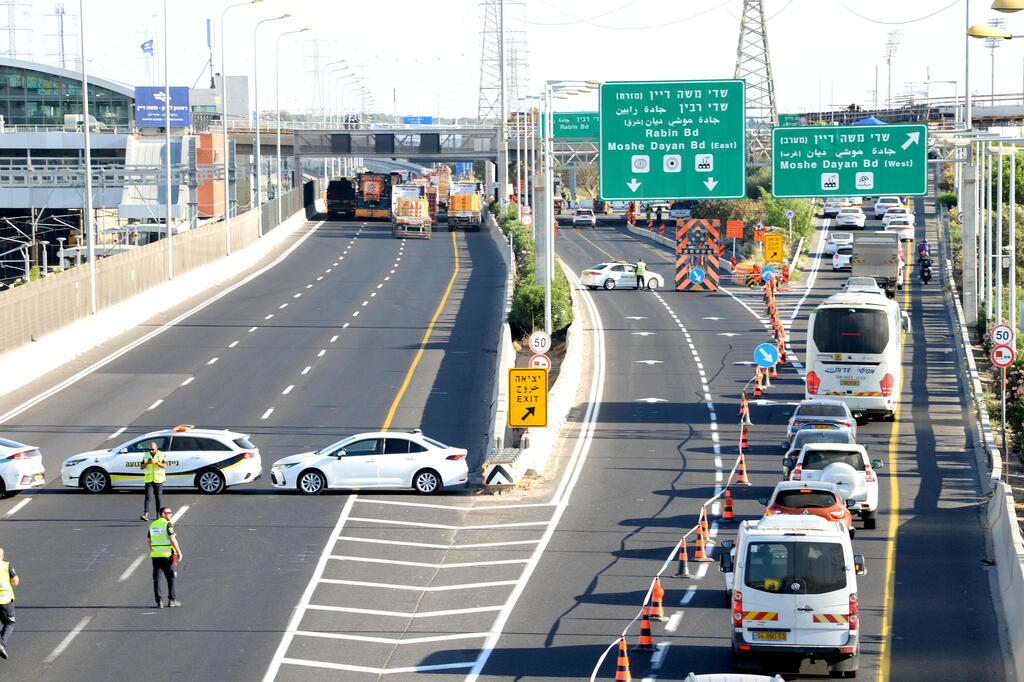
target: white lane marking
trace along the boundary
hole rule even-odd
[[[504,510],[518,508],[528,508],[551,507],[556,505],[551,502],[529,503],[501,505],[484,505],[476,506],[435,504],[416,502],[408,502],[370,498],[360,498],[356,503],[372,505],[384,505],[416,507],[437,509],[456,510],[467,512],[471,511],[475,512],[485,510]]]
[[[320,221],[272,262],[236,283],[226,288],[161,326],[69,377],[50,388],[40,393],[0,416],[0,424],[4,423],[64,389],[74,384],[132,350],[164,332],[260,276],[281,263],[323,225],[325,221]]]
[[[218,360],[218,357],[213,357],[207,362],[207,366],[215,364]]]
[[[229,343],[228,348],[232,348],[236,347],[239,343],[239,342],[237,339],[230,344]]]
[[[301,374],[303,375],[305,375],[311,370],[311,366],[307,366],[302,370]]]
[[[331,336],[330,343],[334,343],[338,338],[338,335]]]
[[[322,357],[325,355],[326,351],[325,349],[322,349],[318,352],[317,357]]]
[[[348,580],[322,578],[318,581],[323,584],[346,585],[362,587],[381,588],[404,591],[427,592],[440,592],[503,586],[516,584],[518,580],[511,580],[475,583],[435,586],[423,586]]]
[[[321,281],[323,278],[322,274],[321,276],[316,277],[316,281]]]
[[[355,311],[352,316],[355,317],[359,315],[359,311]]]
[[[183,387],[188,385],[193,382],[195,377],[191,376],[187,378],[179,385]]]
[[[110,435],[107,439],[113,439],[117,437],[121,434],[126,431],[126,427],[121,427]]]
[[[370,296],[373,297],[377,296],[376,295],[376,292],[371,292]]]
[[[675,632],[677,629],[679,624],[682,619],[684,612],[682,611],[675,611],[670,617],[668,622],[666,624],[664,629],[668,632]]]
[[[296,299],[301,297],[302,295],[302,293],[300,292],[295,294],[294,294],[293,298],[295,298]]]
[[[162,399],[158,399],[146,410],[148,411],[152,410],[158,407],[163,401]]]
[[[265,420],[273,413],[274,409],[273,407],[266,410],[261,417],[262,420]]]
[[[303,630],[295,632],[297,636],[312,637],[343,640],[393,644],[397,645],[426,643],[451,640],[480,638],[488,636],[489,632],[464,633],[408,638],[404,639],[345,634],[341,633],[308,631]]]
[[[427,618],[495,611],[502,610],[502,606],[490,606],[423,612],[403,612],[345,607],[310,604],[307,608],[311,610],[319,610],[352,613],[410,618]]]
[[[698,566],[695,578],[699,579],[703,578],[707,574],[709,565],[708,563],[702,563]]]
[[[325,270],[325,273],[329,273],[333,270],[330,268],[329,268]],[[338,263],[335,263],[335,267],[337,264]]]
[[[351,323],[347,322],[342,325],[342,329],[348,328],[351,325],[349,324]]]
[[[714,463],[717,468],[721,468],[723,466],[721,457],[717,455],[714,459]]]
[[[334,544],[348,518],[358,494],[351,494],[348,498],[328,541],[325,545],[314,571],[313,577],[307,585],[295,609],[264,677],[264,682],[272,682],[276,677],[286,653],[293,639],[319,581],[323,574],[327,564]]]
[[[313,284],[308,284],[306,287],[306,289],[311,289],[313,286]]]
[[[72,641],[88,624],[91,620],[93,616],[86,616],[78,623],[74,629],[67,634],[53,651],[44,659],[44,663],[51,663],[69,646]]]
[[[288,305],[288,303],[284,303],[279,306],[279,309],[283,309],[287,307]]]
[[[690,587],[683,596],[680,601],[680,605],[685,605],[689,604],[696,594],[698,588],[694,587]]]
[[[126,582],[131,575],[141,564],[147,556],[146,554],[142,554],[135,559],[123,573],[118,577],[118,582]]]
[[[26,497],[26,498],[22,500],[4,514],[5,517],[9,517],[14,515],[28,504],[34,498],[30,497]]]
[[[286,664],[348,671],[380,675],[414,673],[419,673],[440,670],[467,668],[474,666],[473,662],[469,662],[416,666],[388,669],[332,663],[327,662],[288,658],[282,658],[280,662]]]
[[[255,326],[252,326],[248,331],[248,333],[251,333],[257,330],[259,328]]]
[[[669,646],[669,642],[662,642],[655,645],[658,650],[652,655],[650,664],[652,670],[659,670],[662,665]]]
[[[388,525],[393,525],[450,530],[477,530],[503,528],[538,526],[548,525],[548,521],[520,522],[501,524],[471,525],[453,525],[393,520],[389,519],[381,519],[358,517],[351,517],[350,521],[358,521],[366,523],[376,523]]]
[[[709,537],[713,538],[717,536],[719,527],[717,522],[712,522],[709,529]]]
[[[274,315],[273,314],[269,314],[263,319],[268,320],[272,319]]]
[[[380,289],[381,287],[382,289],[383,284],[381,283],[379,283],[376,288]]]
[[[369,302],[368,300],[364,300],[361,305],[365,307],[368,303]]]
[[[293,390],[294,386],[295,385],[289,385],[282,391],[282,395],[287,395]]]
[[[186,504],[180,507],[178,511],[173,514],[172,517],[171,522],[174,523],[178,522],[188,510],[191,506]]]
[[[463,562],[446,564],[442,563],[422,562],[406,561],[355,556],[341,555],[330,555],[331,560],[384,564],[435,568],[439,569],[454,568],[464,568],[480,566],[506,565],[527,563],[527,559],[518,559],[498,560],[479,562]]]

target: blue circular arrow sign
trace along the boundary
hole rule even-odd
[[[777,273],[774,268],[770,266],[767,266],[762,269],[761,276],[764,281],[769,281],[775,277]]]
[[[706,275],[703,269],[699,268],[693,268],[689,274],[689,278],[692,283],[697,284],[701,284],[705,279]]]
[[[754,354],[754,358],[757,364],[763,368],[770,368],[778,362],[779,358],[779,354],[776,346],[768,343],[763,343],[756,347]]]

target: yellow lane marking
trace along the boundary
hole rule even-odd
[[[451,235],[455,265],[453,273],[442,298],[427,328],[419,348],[407,372],[404,380],[388,412],[384,423],[380,430],[385,432],[389,429],[401,400],[409,385],[415,370],[423,354],[437,320],[445,306],[459,271],[459,261],[456,238],[456,233],[452,231]]]

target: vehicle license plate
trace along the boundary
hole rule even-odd
[[[44,475],[42,474],[36,474],[34,477],[34,481],[41,481],[44,479]]]
[[[786,640],[786,632],[754,632],[754,639],[759,640],[784,641]]]
[[[833,425],[827,424],[816,424],[811,427],[814,429],[831,429]]]
[[[859,386],[860,383],[859,380],[842,380],[840,385],[847,386]]]

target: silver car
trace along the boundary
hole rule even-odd
[[[816,399],[801,401],[791,414],[787,429],[787,440],[791,443],[797,432],[804,429],[819,430],[847,430],[856,439],[856,421],[848,406],[840,400]]]

